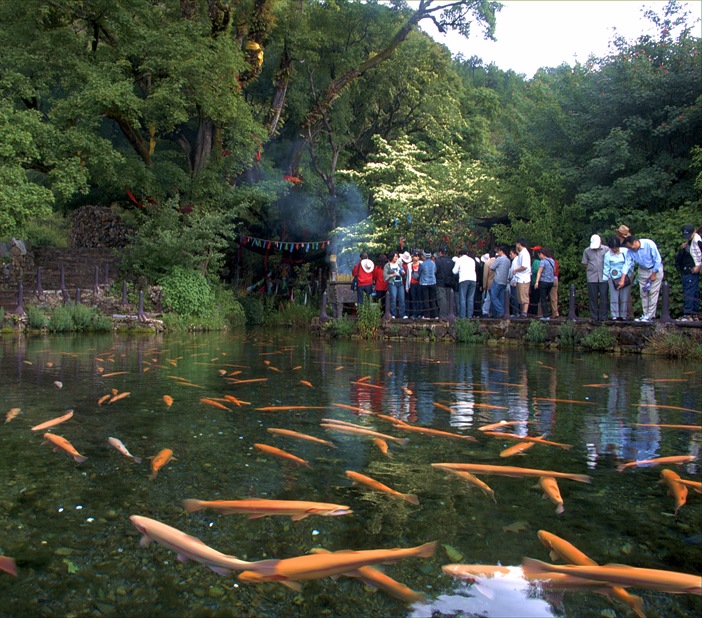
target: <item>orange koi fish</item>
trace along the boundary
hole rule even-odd
[[[268,381],[268,378],[254,378],[250,379],[246,379],[242,380],[236,379],[230,380],[228,381],[232,384],[242,384],[255,383]]]
[[[678,478],[673,480],[677,483],[693,489],[697,493],[702,494],[702,482],[689,480],[685,479]]]
[[[676,429],[695,431],[702,431],[702,425],[695,425],[673,424],[665,424],[643,423],[634,423],[635,426],[667,428]]]
[[[296,439],[304,440],[324,445],[329,447],[336,448],[336,446],[333,442],[315,437],[307,434],[291,430],[275,428],[268,428],[267,431],[275,435],[279,435]]]
[[[554,398],[534,397],[533,401],[537,402],[539,401],[557,403],[569,403],[574,404],[593,405],[597,405],[593,402],[584,400],[578,400],[562,399]]]
[[[129,373],[126,371],[118,371],[120,372],[115,372],[108,373],[106,374],[104,373],[100,376],[103,378],[113,377],[114,376],[126,374]]]
[[[391,596],[409,604],[426,601],[426,595],[414,591],[403,584],[391,578],[378,569],[372,566],[362,566],[355,570],[343,573],[344,576],[353,577],[360,579],[368,586],[382,590]],[[329,553],[327,549],[315,548],[309,553]]]
[[[447,468],[442,468],[443,471],[462,479],[470,484],[480,488],[485,494],[490,496],[496,504],[496,499],[494,490],[481,480],[468,472]]]
[[[412,425],[405,423],[395,423],[396,428],[401,430],[424,434],[426,435],[437,436],[470,441],[477,442],[476,438],[472,436],[456,434],[451,432],[424,427]]]
[[[556,514],[562,514],[564,511],[564,502],[561,496],[557,481],[552,477],[539,477],[539,484],[544,492],[544,498],[548,499],[556,505]]]
[[[113,396],[107,403],[108,403],[108,405],[125,398],[129,396],[131,392],[123,392]]]
[[[264,444],[257,443],[252,446],[265,453],[306,467],[312,470],[312,468],[307,461],[288,452],[278,448]]]
[[[172,397],[168,395],[163,395],[163,400],[168,408],[170,408],[174,402],[173,397]]]
[[[420,557],[427,558],[433,556],[436,550],[436,542],[431,542],[417,547],[405,549],[345,551],[309,554],[288,559],[263,561],[255,564],[255,570],[243,571],[238,578],[242,581],[258,583],[268,581],[278,582],[297,590],[301,589],[299,582],[333,576],[354,571],[360,567],[383,563],[394,563],[401,559],[411,557]]]
[[[82,463],[87,460],[87,457],[81,455],[70,442],[63,437],[55,434],[45,433],[43,436],[46,442],[54,446],[53,450],[56,452],[62,450],[77,463]]]
[[[365,415],[372,415],[373,413],[366,409],[345,404],[337,403],[331,403],[331,406],[340,408],[356,412]]]
[[[136,463],[141,463],[141,458],[133,456],[128,450],[124,444],[117,438],[109,437],[107,442],[112,446],[119,452],[126,457],[132,459]]]
[[[702,414],[702,411],[697,410],[689,408],[667,405],[643,403],[639,403],[637,404],[631,404],[632,406],[637,407],[649,407],[682,411],[693,412]]]
[[[268,516],[290,516],[293,521],[299,521],[311,515],[328,516],[337,516],[349,514],[353,512],[348,506],[326,503],[304,501],[259,499],[224,501],[226,500],[212,501],[203,501],[195,499],[187,499],[182,502],[185,510],[190,513],[206,509],[214,509],[223,515],[238,514],[247,514],[251,520]]]
[[[354,384],[362,386],[369,388],[376,388],[374,389],[384,390],[385,388],[384,386],[376,385],[369,382],[357,380],[358,381],[351,381],[351,384]],[[404,387],[403,390],[405,390]]]
[[[157,455],[152,458],[151,465],[151,469],[150,480],[155,480],[160,470],[173,459],[174,459],[172,450],[167,448],[163,448]]]
[[[74,411],[70,410],[65,414],[63,415],[37,425],[31,428],[32,431],[38,431],[52,427],[62,423],[72,418]]]
[[[537,536],[549,551],[549,555],[552,560],[559,559],[572,564],[582,566],[598,566],[596,562],[591,559],[577,548],[567,541],[553,534],[543,530],[538,530]],[[641,618],[646,618],[643,609],[643,600],[639,597],[631,594],[622,587],[618,586],[613,586],[609,589],[597,590],[602,594],[613,597],[627,605]],[[568,582],[560,582],[556,579],[553,584],[568,584]]]
[[[537,442],[520,442],[520,443],[507,448],[501,451],[498,455],[502,458],[505,458],[525,453],[523,452],[534,446]]]
[[[688,491],[686,485],[676,482],[680,480],[680,476],[672,470],[666,469],[661,470],[661,479],[660,483],[667,485],[668,489],[668,494],[675,498],[675,516],[678,512],[686,503]]]
[[[373,442],[386,457],[392,458],[392,453],[390,453],[388,445],[386,441],[380,438],[373,438]]]
[[[389,422],[394,425],[406,425],[407,423],[397,418],[387,415],[378,413],[374,415],[375,417],[386,421]]]
[[[267,369],[280,373],[282,373],[282,371],[278,368],[274,366],[268,364]]]
[[[224,399],[229,402],[233,403],[239,407],[243,405],[251,405],[251,402],[241,400],[231,395],[224,395]]]
[[[438,402],[434,402],[434,406],[445,411],[447,411],[452,414],[455,414],[455,411],[451,408],[450,407],[445,405]]]
[[[7,423],[13,420],[21,412],[21,408],[11,408],[6,414],[5,419],[5,423]]]
[[[404,494],[387,486],[380,482],[372,478],[354,471],[346,471],[344,474],[356,484],[362,484],[367,486],[376,491],[387,493],[391,495],[399,497],[408,502],[414,505],[419,505],[419,500],[417,496],[413,494]]]
[[[292,369],[290,370],[295,371],[300,369],[303,367],[300,365],[299,365],[292,367]]]
[[[291,406],[270,406],[264,407],[254,408],[254,410],[259,411],[279,411],[298,410],[321,409],[326,409],[322,406],[314,406],[296,405]]]
[[[16,563],[14,559],[6,556],[0,556],[0,570],[5,572],[16,577],[17,576]]]
[[[525,442],[531,442],[554,446],[568,450],[572,448],[573,445],[555,442],[544,439],[543,435],[538,437],[530,436],[521,436],[504,432],[498,432],[484,431],[483,434],[499,438],[510,439]]]
[[[53,384],[55,386],[59,389],[61,389],[63,388],[63,384],[62,382],[57,380],[58,381],[54,381]]]
[[[672,456],[648,459],[644,460],[633,461],[617,466],[617,471],[620,472],[628,468],[643,466],[652,466],[662,464],[682,465],[696,460],[698,456],[686,455],[679,456]]]
[[[488,474],[515,477],[534,476],[538,477],[545,476],[556,478],[563,478],[585,483],[592,483],[592,477],[582,474],[575,474],[550,471],[517,467],[488,465],[480,464],[458,463],[432,463],[431,466],[439,468],[461,470],[477,474]]]
[[[98,399],[97,405],[100,406],[112,397],[114,395],[111,393],[104,395]]]
[[[694,575],[672,571],[641,568],[623,565],[585,566],[570,565],[564,566],[545,563],[531,558],[524,558],[522,564],[523,571],[527,578],[537,577],[544,574],[555,572],[607,583],[611,585],[629,586],[671,593],[702,595],[702,578],[698,575]]]
[[[399,438],[378,432],[358,426],[354,426],[349,424],[329,423],[322,423],[319,425],[327,431],[375,437],[396,442],[404,446],[409,443],[409,438]]]
[[[307,386],[310,388],[314,388],[311,382],[310,382],[306,380],[300,380],[300,384]]]
[[[228,407],[221,403],[210,398],[201,398],[200,401],[203,404],[207,405],[228,411],[233,411]]]

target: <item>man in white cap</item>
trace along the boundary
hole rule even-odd
[[[582,263],[586,268],[586,273],[588,290],[589,308],[591,321],[602,321],[607,319],[609,302],[608,299],[608,283],[604,278],[604,259],[607,249],[603,246],[599,235],[595,234],[591,236],[589,247],[584,250],[582,259]]]

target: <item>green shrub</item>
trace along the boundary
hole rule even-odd
[[[0,306],[0,324],[1,326],[4,321],[5,317],[5,308],[2,306]]]
[[[340,338],[350,338],[356,330],[356,326],[354,322],[345,316],[333,319],[324,324],[324,330],[331,333],[334,336]]]
[[[647,341],[651,348],[656,353],[668,358],[679,359],[697,359],[702,358],[702,346],[693,339],[683,333],[662,331],[656,333]]]
[[[465,318],[458,318],[454,323],[454,327],[457,341],[464,343],[482,343],[486,341],[488,337],[488,333],[484,332],[480,332],[480,325],[478,321]]]
[[[382,314],[380,304],[374,302],[369,296],[363,295],[363,302],[357,307],[357,328],[362,339],[373,339],[377,338],[382,322]]]
[[[38,307],[34,306],[30,306],[27,311],[28,327],[35,329],[43,329],[47,327],[49,322],[48,318]],[[2,318],[0,316],[0,323],[2,322]]]
[[[90,330],[98,332],[109,332],[113,330],[114,326],[113,322],[111,317],[102,313],[95,311],[90,326]]]
[[[239,297],[238,300],[242,306],[246,317],[246,324],[252,326],[257,326],[263,324],[264,320],[264,309],[262,301],[257,297],[248,295]]]
[[[219,315],[231,328],[243,328],[246,324],[247,318],[243,307],[231,291],[222,287],[215,288],[215,315]]]
[[[614,337],[606,326],[602,325],[585,336],[581,342],[583,346],[594,351],[610,351],[616,346],[616,338]]]
[[[70,307],[66,306],[56,306],[51,313],[48,324],[48,330],[52,332],[69,332],[75,330],[75,328]]]
[[[526,341],[533,343],[544,343],[548,337],[548,330],[546,324],[539,320],[531,320],[527,328],[525,336]]]
[[[70,222],[64,218],[42,220],[36,219],[32,219],[28,221],[24,229],[23,237],[32,248],[47,247],[68,248],[70,245]]]
[[[559,326],[557,332],[558,341],[561,346],[567,346],[574,347],[580,343],[581,336],[573,321],[567,321]]]
[[[78,331],[85,331],[89,330],[96,311],[87,306],[79,303],[67,303],[66,308],[70,311],[74,329]]]
[[[215,296],[214,291],[204,276],[200,272],[186,270],[176,265],[168,275],[162,278],[159,282],[163,289],[164,306],[180,315],[190,315],[202,316],[212,312],[214,306]]]
[[[278,310],[273,310],[265,314],[264,323],[269,326],[308,326],[312,319],[318,315],[319,310],[312,305],[304,305],[294,302],[287,302]]]

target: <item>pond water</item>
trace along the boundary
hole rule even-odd
[[[13,338],[0,341],[0,423],[13,407],[22,410],[0,428],[0,554],[17,559],[17,578],[0,571],[0,616],[497,616],[634,616],[628,607],[599,593],[568,591],[560,598],[525,584],[518,569],[524,556],[552,562],[536,531],[545,530],[568,540],[595,561],[700,574],[702,570],[702,496],[692,491],[676,517],[674,500],[659,482],[661,469],[672,468],[683,478],[700,481],[699,460],[679,466],[634,467],[618,473],[617,466],[628,460],[699,453],[700,431],[647,425],[702,425],[702,370],[696,365],[635,356],[585,355],[438,343],[325,341],[290,331],[239,334]],[[275,583],[256,585],[218,574],[195,562],[180,563],[174,552],[155,543],[143,547],[131,515],[150,517],[198,538],[216,550],[250,561],[298,556],[320,547],[330,550],[406,548],[437,540],[437,551],[432,558],[409,558],[381,568],[386,574],[427,598],[411,606],[352,577],[304,581],[301,593]],[[186,514],[181,501],[194,498],[202,500],[275,499],[319,501],[349,506],[354,513],[335,517],[310,516],[297,522],[279,515],[255,519],[208,510]],[[439,462],[503,465],[590,475],[591,484],[559,479],[565,510],[560,516],[535,486],[538,477],[479,476],[494,490],[495,502],[478,488],[429,465]],[[646,616],[702,616],[702,596],[630,589],[643,598]],[[482,434],[477,427],[502,420],[530,422],[505,427],[507,431],[574,445],[571,449],[539,444],[508,460],[498,455],[516,441]],[[515,566],[507,577],[470,584],[443,574],[441,566],[456,563]],[[389,441],[389,458],[367,437],[324,430],[322,418],[342,420],[397,437],[410,437],[407,445]],[[73,418],[46,431],[65,437],[87,460],[80,464],[47,446],[34,426],[70,411]],[[475,442],[409,432],[360,410],[392,416],[407,423],[477,437]],[[345,471],[361,472],[403,493],[417,494],[419,505],[351,482]],[[256,442],[278,447],[308,461],[310,469],[254,449]],[[290,429],[335,442],[336,448],[269,433],[268,428]],[[150,459],[167,447],[174,458],[150,481]],[[107,443],[109,437],[119,438],[142,463],[128,459]],[[267,406],[312,406],[308,409],[256,410]],[[201,402],[204,397],[230,409]],[[174,398],[169,408],[162,396]]]

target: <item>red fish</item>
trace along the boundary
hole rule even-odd
[[[52,427],[64,422],[72,418],[73,414],[73,410],[71,410],[63,415],[50,420],[35,426],[30,429],[33,431],[38,431]]]
[[[70,442],[63,437],[55,434],[45,433],[43,437],[46,441],[54,446],[54,451],[62,450],[77,463],[81,463],[87,460],[87,457],[80,454]]]

